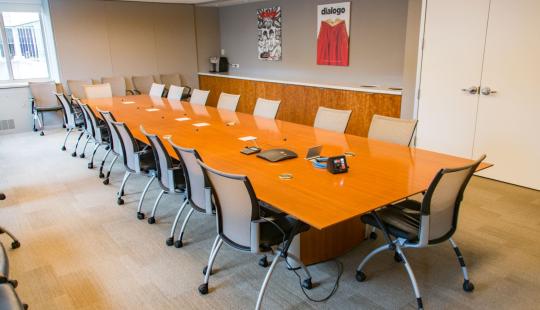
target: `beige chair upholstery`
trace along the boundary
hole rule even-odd
[[[55,95],[56,91],[56,84],[52,81],[48,82],[28,82],[31,94],[34,99],[35,106],[40,108],[51,107],[62,107],[58,103]]]
[[[89,80],[67,80],[67,84],[71,94],[71,96],[80,99],[86,99],[83,86],[88,85],[93,85],[92,80],[88,79]]]
[[[149,96],[154,97],[162,97],[163,93],[165,89],[165,85],[164,84],[160,84],[152,83],[149,93]]]
[[[319,107],[314,123],[314,127],[317,128],[324,129],[341,133],[344,133],[346,128],[352,111],[350,110],[340,110],[323,107]]]
[[[84,87],[84,91],[86,98],[92,99],[99,98],[111,98],[113,95],[112,89],[110,84],[106,83],[105,84],[85,85]]]
[[[368,138],[402,145],[409,146],[412,140],[415,129],[417,124],[417,120],[411,120],[389,117],[378,115],[374,115],[368,133]]]
[[[236,110],[240,96],[240,95],[229,94],[227,93],[222,92],[220,95],[217,105],[218,110],[219,109],[223,109],[231,111],[236,111]]]
[[[191,96],[190,101],[191,104],[204,105],[206,105],[206,102],[210,91],[205,91],[197,89],[194,89]]]
[[[161,83],[165,84],[165,86],[168,90],[169,89],[171,85],[176,85],[181,86],[182,84],[181,75],[177,73],[173,73],[175,74],[162,74],[160,75]]]
[[[281,100],[271,100],[260,98],[258,98],[254,109],[253,115],[268,118],[275,119],[276,116],[280,105]]]
[[[132,79],[133,85],[136,91],[137,90],[139,93],[144,94],[149,94],[153,83],[155,82],[153,75],[148,75],[144,76],[133,76]]]
[[[167,99],[174,100],[181,100],[183,92],[184,92],[184,87],[182,87],[174,85],[170,85],[167,96]]]
[[[113,96],[127,96],[125,95],[129,93],[128,92],[125,79],[124,77],[105,77],[101,79],[102,84],[106,84],[106,83],[110,84],[112,91]],[[130,94],[134,94],[130,91],[129,90]]]

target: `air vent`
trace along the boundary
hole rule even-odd
[[[15,129],[15,124],[14,119],[10,119],[6,120],[0,120],[0,131],[3,130],[8,130]]]

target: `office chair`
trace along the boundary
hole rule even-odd
[[[126,81],[124,77],[103,77],[100,81],[104,84],[110,84],[112,92],[112,96],[119,96],[134,95],[137,93],[133,90],[128,90],[127,88]]]
[[[184,91],[184,87],[182,87],[174,85],[170,85],[170,87],[167,94],[167,99],[172,100],[180,100],[182,99],[182,95]]]
[[[303,263],[296,257],[287,251],[293,239],[297,234],[309,230],[309,226],[287,215],[276,215],[261,207],[250,182],[248,176],[229,174],[213,169],[199,160],[198,161],[210,183],[214,196],[216,208],[217,228],[218,234],[214,241],[208,263],[203,271],[205,275],[203,284],[199,286],[199,292],[204,295],[208,293],[208,284],[214,261],[221,247],[224,242],[236,250],[245,252],[258,253],[271,251],[273,247],[277,247],[278,251],[271,264],[266,275],[257,299],[256,309],[261,309],[262,299],[274,268],[280,260],[290,258],[296,261],[306,273],[307,277],[303,282],[303,288],[312,289],[311,275]]]
[[[165,84],[166,89],[170,91],[171,86],[174,85],[181,86],[183,85],[181,75],[177,73],[173,73],[175,74],[162,74],[160,75],[160,79],[163,84]],[[192,88],[188,86],[184,85],[184,88],[181,94],[182,95],[180,99],[183,99],[188,98],[192,90]]]
[[[193,89],[193,91],[191,95],[190,102],[191,104],[200,105],[206,105],[207,99],[210,92],[211,91],[205,91],[197,89]]]
[[[375,249],[364,258],[356,270],[356,279],[360,282],[367,280],[363,269],[367,262],[378,253],[387,250],[394,251],[394,257],[397,262],[403,263],[412,284],[417,301],[418,308],[423,309],[422,298],[413,271],[403,251],[406,248],[424,248],[436,245],[448,240],[455,251],[463,273],[464,278],[463,289],[467,292],[474,291],[474,285],[470,281],[463,257],[455,241],[451,238],[457,228],[459,208],[467,185],[476,169],[486,156],[484,155],[470,165],[459,168],[448,168],[442,169],[437,173],[425,194],[422,201],[410,200],[405,200],[372,212],[361,217],[362,222],[382,230],[387,243]]]
[[[23,304],[20,300],[15,290],[18,285],[18,281],[9,278],[9,260],[4,246],[0,241],[0,309],[25,309],[29,306]]]
[[[92,109],[86,104],[84,104],[77,99],[84,113],[87,122],[89,122],[92,128],[91,132],[92,134],[92,139],[94,143],[94,147],[90,161],[88,164],[88,169],[93,169],[94,165],[94,160],[97,150],[101,147],[105,147],[106,149],[110,147],[108,128],[104,121],[100,119],[98,119]]]
[[[52,82],[28,82],[29,86],[32,97],[31,101],[31,105],[33,118],[33,131],[37,132],[38,130],[36,127],[36,120],[39,125],[41,131],[39,135],[44,136],[44,122],[43,113],[50,112],[55,112],[62,110],[62,106],[58,104],[57,100],[54,94],[56,91],[56,83]]]
[[[340,110],[323,107],[319,107],[314,121],[314,127],[317,128],[333,131],[340,133],[344,133],[351,115],[352,110]]]
[[[271,100],[260,98],[258,98],[254,109],[253,115],[272,119],[275,119],[276,116],[280,105],[281,100]]]
[[[133,85],[135,89],[136,92],[140,94],[149,94],[152,86],[155,82],[154,76],[152,75],[147,75],[143,76],[133,76],[132,79]]]
[[[111,121],[110,124],[118,137],[121,148],[121,153],[126,171],[124,177],[117,195],[117,204],[121,205],[125,203],[122,198],[124,195],[124,189],[128,179],[132,174],[136,174],[140,175],[149,176],[150,180],[144,190],[141,196],[141,200],[145,198],[146,192],[156,173],[156,163],[151,148],[148,146],[143,144],[135,139],[126,124],[121,122]]]
[[[152,148],[157,169],[157,177],[161,190],[156,200],[152,209],[151,215],[148,219],[149,224],[155,224],[155,214],[160,201],[164,194],[184,194],[185,190],[185,181],[183,172],[179,162],[175,159],[172,159],[165,148],[161,140],[157,135],[146,132],[143,126],[141,124],[140,130],[147,138]],[[136,216],[140,219],[144,219],[144,215],[139,208]]]
[[[123,152],[121,144],[121,140],[113,126],[111,122],[116,122],[116,120],[112,113],[108,111],[102,111],[98,109],[98,111],[104,120],[108,130],[109,138],[110,147],[104,156],[101,163],[99,173],[99,178],[105,178],[103,182],[104,186],[109,184],[109,179],[112,168],[119,156],[121,156]],[[108,170],[106,176],[104,173],[104,167],[107,157],[112,152],[113,158],[109,164]]]
[[[149,93],[149,96],[154,97],[162,97],[163,94],[165,90],[165,85],[163,84],[152,83]]]
[[[236,110],[240,96],[240,95],[229,94],[227,93],[222,92],[220,95],[217,105],[218,110],[219,109],[223,109],[235,112]]]
[[[61,150],[64,151],[66,150],[66,146],[67,140],[69,136],[74,130],[79,129],[84,125],[84,122],[82,114],[77,114],[72,106],[66,97],[64,93],[55,93],[56,98],[62,107],[64,114],[64,120],[66,125],[67,133],[64,140]]]
[[[19,248],[20,247],[20,243],[19,241],[12,233],[0,226],[0,234],[6,233],[12,240],[11,247],[13,249]],[[4,200],[6,199],[6,195],[4,193],[0,193],[0,201]]]
[[[197,160],[203,161],[195,149],[183,148],[173,143],[172,139],[168,136],[167,140],[173,148],[180,160],[181,167],[184,174],[186,199],[179,210],[176,216],[171,229],[170,235],[166,242],[168,246],[174,245],[177,249],[183,246],[183,237],[185,229],[194,210],[204,214],[211,215],[215,215],[215,207],[212,200],[211,188],[207,179],[204,175],[203,170],[197,162]],[[181,214],[188,203],[191,208],[184,220],[176,241],[174,241],[174,236]]]
[[[71,93],[71,98],[74,99],[74,98],[79,99],[85,99],[86,97],[84,90],[84,86],[93,84],[92,80],[88,79],[90,80],[68,80],[66,81],[69,89]]]
[[[83,88],[85,96],[89,99],[110,98],[113,96],[113,90],[110,83],[104,83],[104,84],[84,85]]]
[[[402,145],[406,146],[410,146],[418,120],[412,120],[389,117],[374,114],[372,120],[368,133],[368,138]]]

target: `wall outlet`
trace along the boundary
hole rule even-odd
[[[231,67],[234,68],[240,68],[240,64],[231,64]]]

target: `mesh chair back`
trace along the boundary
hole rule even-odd
[[[227,93],[222,92],[220,95],[217,105],[218,110],[219,109],[223,109],[231,111],[236,111],[236,110],[240,96],[240,95],[229,94]]]
[[[36,107],[53,107],[58,106],[57,99],[55,95],[56,91],[56,83],[52,82],[29,82],[29,87]]]
[[[74,97],[80,99],[85,99],[86,95],[84,91],[84,86],[87,85],[93,85],[92,80],[67,80],[67,84],[73,98]]]
[[[154,97],[162,97],[165,87],[165,85],[163,84],[152,83],[151,88],[149,92],[149,96]]]
[[[122,151],[121,155],[122,155],[126,169],[131,172],[137,173],[140,172],[140,163],[138,153],[139,150],[137,141],[133,137],[131,132],[125,123],[119,122],[111,122],[112,125],[117,134],[120,139],[120,143]]]
[[[172,170],[173,166],[172,161],[160,138],[157,135],[146,132],[143,126],[141,124],[140,130],[147,138],[152,148],[157,168],[157,177],[159,181],[161,187],[165,190],[172,192],[175,190],[175,186],[174,181]]]
[[[182,87],[174,85],[170,85],[170,87],[167,95],[167,99],[172,100],[181,100],[183,92],[184,92],[184,87]]]
[[[93,124],[91,117],[88,112],[88,106],[79,101],[78,100],[78,104],[81,108],[84,119],[84,122],[86,131],[90,136],[95,138],[97,128],[98,129],[94,123]]]
[[[239,249],[247,251],[251,251],[251,222],[259,218],[258,216],[259,212],[257,200],[250,182],[246,176],[229,174],[224,173],[211,168],[200,161],[198,161],[209,180],[213,191],[216,205],[217,221],[218,232],[222,239],[230,245]]]
[[[127,87],[126,86],[126,82],[124,77],[105,77],[101,79],[102,84],[103,83],[109,83],[111,87],[112,92],[112,96],[126,96]]]
[[[152,86],[155,81],[153,75],[148,75],[144,76],[133,76],[132,79],[133,84],[134,88],[142,94],[149,94]]]
[[[323,107],[319,107],[314,123],[314,127],[317,128],[324,129],[341,133],[344,133],[346,128],[352,111],[350,110],[340,110]]]
[[[458,213],[460,204],[463,198],[463,194],[469,181],[479,164],[487,157],[484,155],[472,164],[464,167],[449,169],[443,169],[438,172],[427,191],[424,197],[421,208],[421,215],[429,215],[429,233],[428,235],[429,243],[436,243],[445,241],[452,236],[457,227]],[[423,235],[421,230],[420,235]]]
[[[171,85],[182,85],[182,82],[181,75],[177,73],[173,73],[175,74],[162,74],[160,75],[160,79],[163,84],[165,84],[166,88],[170,88]]]
[[[204,105],[206,105],[207,99],[210,92],[211,91],[205,91],[197,89],[193,89],[191,96],[190,101],[191,104]]]
[[[258,116],[268,118],[275,119],[276,116],[280,105],[280,100],[271,100],[260,98],[258,98],[255,107],[253,114],[254,116]]]
[[[98,110],[102,117],[105,121],[108,129],[109,136],[109,140],[111,144],[111,149],[114,154],[118,155],[122,155],[123,152],[120,140],[120,138],[117,132],[114,128],[112,123],[117,121],[116,120],[111,112],[107,111],[102,111]]]
[[[58,102],[59,102],[63,109],[65,122],[68,129],[72,129],[76,127],[75,116],[75,114],[73,108],[63,93],[55,93]]]
[[[90,99],[107,98],[111,98],[113,95],[111,87],[111,85],[107,83],[103,84],[89,85],[84,85],[83,88],[85,95],[86,98]]]
[[[409,120],[377,115],[373,115],[372,121],[368,133],[368,138],[402,145],[409,146],[413,137],[417,122],[416,120]]]
[[[212,213],[211,189],[201,167],[198,163],[198,160],[202,161],[201,157],[195,149],[183,148],[174,144],[170,139],[169,142],[175,151],[180,160],[184,173],[184,177],[186,181],[186,194],[189,201],[192,206],[202,212],[210,214]]]
[[[103,143],[104,141],[101,133],[102,133],[99,127],[98,119],[96,118],[95,114],[91,108],[91,107],[86,104],[80,103],[79,101],[79,104],[86,115],[85,118],[90,121],[93,128],[93,136],[97,143]]]

